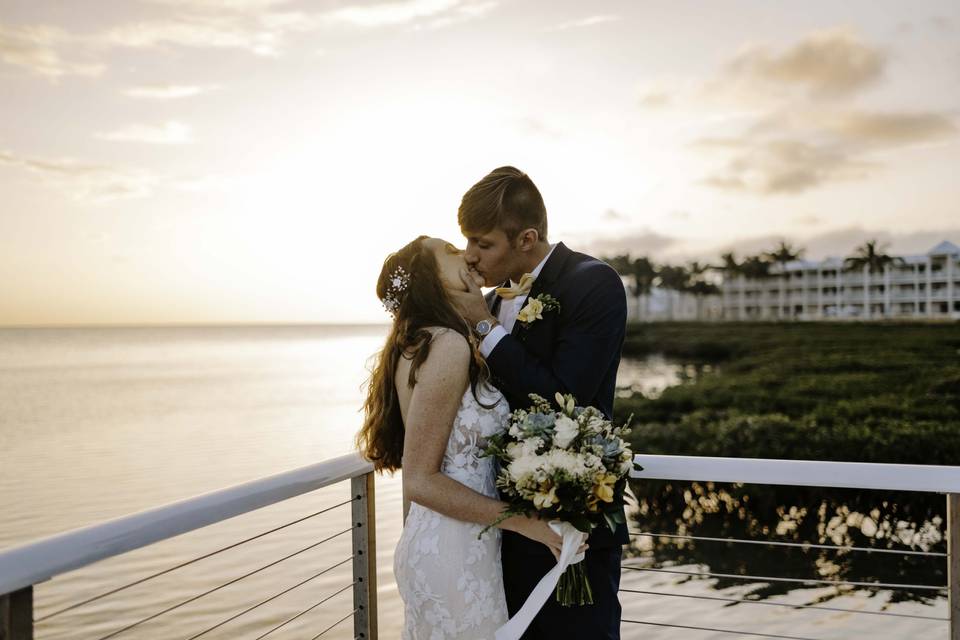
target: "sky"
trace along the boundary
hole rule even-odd
[[[876,237],[893,253],[922,253],[942,240],[960,241],[960,2],[953,0],[727,1],[403,0],[385,1],[293,0],[0,0],[0,326],[276,322],[386,322],[373,288],[384,257],[421,233],[463,244],[455,214],[463,193],[491,169],[509,163],[527,172],[542,191],[548,210],[551,240],[601,256],[628,253],[662,262],[716,261],[721,251],[756,252],[786,239],[812,259],[844,254]]]

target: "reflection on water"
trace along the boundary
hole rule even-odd
[[[717,372],[717,367],[709,363],[681,363],[659,354],[651,354],[641,358],[624,357],[618,370],[617,381],[617,397],[629,397],[635,394],[640,394],[648,398],[655,398],[660,396],[666,388],[677,385],[695,383],[701,376]]]
[[[658,565],[707,565],[711,573],[857,582],[944,586],[947,581],[944,557],[884,552],[896,551],[945,553],[943,496],[912,493],[749,485],[705,482],[634,481],[631,486],[639,502],[633,514],[635,531],[707,538],[729,538],[820,545],[831,548],[762,546],[650,536],[636,536],[628,554]],[[882,598],[883,603],[910,601],[931,605],[944,596],[942,591],[907,587]],[[746,591],[753,600],[782,595],[801,587],[795,583],[772,581],[753,585]],[[841,586],[817,597],[819,603],[859,590],[874,596],[885,590],[861,586]],[[718,590],[741,584],[742,580],[719,577],[714,585]],[[870,550],[837,549],[832,547],[857,547]]]

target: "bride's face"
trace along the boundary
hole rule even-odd
[[[450,290],[466,291],[467,287],[462,281],[460,275],[461,271],[468,271],[480,287],[483,285],[482,279],[474,271],[470,271],[464,257],[464,252],[445,240],[437,238],[429,238],[424,241],[424,245],[434,253],[438,266],[438,272],[443,285]]]

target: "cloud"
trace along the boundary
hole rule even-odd
[[[115,168],[107,165],[91,164],[68,158],[47,159],[21,156],[9,151],[0,150],[0,164],[22,169],[39,177],[41,182],[57,190],[70,192],[75,199],[90,201],[106,201],[150,196],[158,182],[158,178],[142,171]]]
[[[779,52],[766,45],[748,45],[724,65],[720,74],[699,91],[707,103],[732,99],[763,108],[749,115],[746,122],[723,122],[712,128],[723,133],[701,136],[692,146],[702,151],[725,156],[724,165],[709,173],[701,182],[714,188],[764,195],[798,194],[835,182],[864,179],[883,167],[877,152],[945,142],[957,133],[953,115],[928,111],[875,111],[842,106],[858,93],[881,80],[887,61],[886,53],[847,30],[835,29],[810,33]]]
[[[97,37],[98,42],[107,47],[150,48],[166,45],[200,48],[224,48],[243,49],[260,56],[273,56],[278,54],[278,44],[284,28],[268,28],[258,19],[228,14],[218,15],[196,15],[166,20],[146,21],[122,25],[112,28]]]
[[[279,57],[291,36],[344,25],[359,27],[409,26],[415,28],[440,28],[480,17],[499,5],[495,0],[404,0],[371,4],[348,4],[332,10],[295,10],[288,8],[291,0],[143,0],[167,9],[158,17],[118,24],[93,33],[73,34],[51,25],[11,27],[0,24],[0,61],[29,69],[33,72],[54,79],[67,75],[97,76],[105,71],[107,54],[116,49],[152,49],[166,46],[205,49],[235,49],[266,57]],[[160,97],[140,94],[134,97]]]
[[[651,256],[660,256],[677,243],[679,239],[647,229],[628,230],[613,236],[602,235],[596,236],[592,239],[579,237],[578,244],[584,245],[587,251],[597,256],[609,256],[628,253],[634,256],[646,255]]]
[[[811,33],[780,54],[765,44],[753,44],[745,47],[725,65],[725,81],[732,81],[744,88],[756,93],[779,89],[801,89],[811,97],[830,98],[846,96],[869,87],[882,77],[886,63],[886,54],[881,50],[864,42],[852,31],[836,29]]]
[[[834,115],[825,119],[824,128],[842,138],[874,146],[897,146],[947,138],[956,133],[956,128],[949,118],[941,114],[920,112],[900,113],[889,113],[853,111]]]
[[[606,15],[595,15],[546,27],[543,31],[550,32],[556,32],[593,26],[601,24],[619,21],[621,18],[616,15],[604,14]]]
[[[192,142],[192,132],[189,126],[176,122],[168,122],[161,126],[133,124],[111,132],[96,133],[96,137],[103,140],[125,142],[136,142],[152,144],[187,144]]]
[[[327,12],[321,17],[324,22],[347,24],[351,26],[369,28],[406,25],[428,20],[427,26],[437,27],[480,16],[497,6],[496,2],[478,2],[474,0],[406,0],[402,1],[367,5],[357,5],[347,6]]]
[[[537,136],[543,136],[553,138],[561,137],[563,133],[560,129],[553,127],[542,119],[535,116],[526,116],[511,120],[512,124],[525,133]]]
[[[105,65],[95,62],[70,62],[63,59],[57,49],[72,40],[69,35],[59,28],[41,25],[37,26],[9,27],[0,23],[0,60],[8,64],[23,67],[34,73],[54,80],[67,75],[98,76],[104,71]]]
[[[629,220],[629,217],[615,210],[611,209],[607,209],[602,216],[604,221],[608,221],[619,222]]]
[[[823,219],[818,216],[811,214],[797,216],[792,219],[792,222],[798,225],[805,226],[810,226],[817,225],[823,223]]]
[[[874,165],[851,158],[841,150],[825,145],[812,144],[797,140],[781,140],[759,141],[743,140],[741,150],[731,157],[723,169],[705,178],[703,182],[709,186],[728,190],[749,191],[761,194],[796,194],[828,182],[863,178]]]
[[[672,97],[668,93],[661,91],[655,91],[646,94],[640,98],[638,102],[641,107],[648,108],[659,108],[669,106],[672,101]]]
[[[133,87],[124,90],[123,94],[129,97],[141,99],[153,99],[160,100],[175,99],[194,96],[220,89],[220,85],[178,85],[164,84],[162,85],[152,85]]]
[[[871,154],[875,151],[901,148],[914,145],[947,140],[956,134],[956,128],[948,117],[939,113],[911,112],[826,111],[815,109],[798,109],[771,114],[755,122],[739,135],[716,137],[704,137],[694,142],[693,147],[706,151],[719,152],[728,155],[725,166],[707,176],[702,183],[716,188],[762,194],[797,194],[831,182],[863,179],[882,166]]]

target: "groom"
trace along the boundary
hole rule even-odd
[[[495,382],[513,409],[530,407],[530,392],[551,400],[557,392],[574,394],[578,405],[598,407],[608,418],[612,416],[616,377],[625,332],[626,296],[620,276],[604,262],[569,249],[562,243],[550,244],[547,239],[547,217],[542,197],[530,177],[509,165],[494,170],[465,192],[458,213],[459,226],[467,239],[466,262],[490,286],[499,287],[484,298],[471,277],[461,274],[469,291],[456,294],[455,302],[481,340],[480,348]],[[527,640],[570,638],[581,640],[618,640],[621,609],[617,595],[620,578],[621,546],[629,541],[626,526],[621,524],[614,534],[603,524],[590,535],[584,564],[593,590],[594,605],[562,607],[551,596],[522,637]],[[509,614],[515,615],[540,579],[557,563],[547,546],[504,530],[502,540],[502,566]],[[546,303],[537,315],[537,303]],[[548,295],[560,305],[550,305]]]

